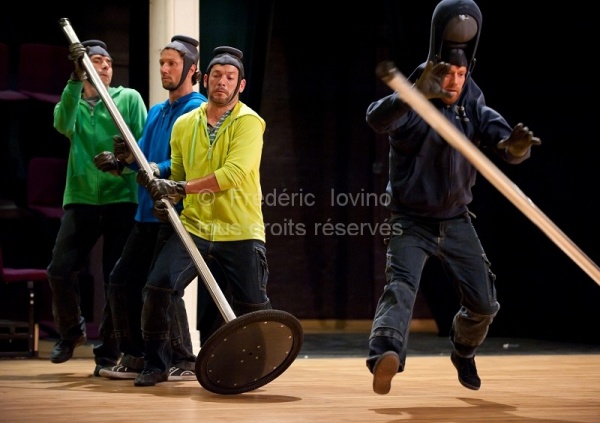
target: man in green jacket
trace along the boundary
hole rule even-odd
[[[126,240],[132,227],[137,206],[136,172],[124,168],[119,177],[99,171],[94,164],[94,157],[103,151],[113,149],[113,136],[119,134],[119,130],[93,84],[88,80],[81,60],[87,53],[98,75],[134,137],[140,139],[146,121],[147,110],[140,93],[130,88],[110,87],[113,74],[113,63],[104,41],[90,40],[82,43],[73,43],[69,48],[69,59],[74,62],[75,68],[54,110],[54,128],[70,140],[70,146],[66,184],[63,201],[64,214],[56,239],[48,272],[49,283],[53,293],[52,306],[55,326],[60,337],[50,356],[52,363],[62,363],[72,358],[75,347],[86,343],[86,322],[81,312],[78,274],[85,266],[92,249],[98,240],[103,236],[102,266],[104,277],[105,295],[108,287],[108,276],[122,252]],[[94,373],[97,377],[102,367],[116,365],[121,356],[114,336],[110,308],[105,302],[99,326],[100,343],[93,348],[96,366]]]

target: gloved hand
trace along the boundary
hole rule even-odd
[[[128,164],[134,163],[135,158],[133,154],[129,149],[128,145],[122,137],[116,134],[113,138],[113,147],[114,153],[118,160]]]
[[[100,170],[104,172],[108,172],[116,176],[120,176],[124,168],[124,164],[117,159],[113,153],[108,151],[103,152],[98,154],[94,157],[94,163],[96,167]]]
[[[442,85],[444,77],[450,71],[450,64],[445,62],[440,62],[434,65],[432,61],[429,61],[426,65],[421,75],[413,86],[420,91],[422,95],[428,99],[439,98],[449,98],[453,96],[450,92],[443,90]]]
[[[143,168],[138,171],[136,179],[137,183],[143,187],[150,190],[151,179],[158,177],[160,175],[160,171],[156,163],[150,162],[149,165],[153,172],[152,178],[149,175]]]
[[[518,123],[513,129],[509,137],[500,141],[497,145],[497,148],[502,149],[506,149],[513,157],[520,157],[524,156],[532,145],[541,145],[541,141],[538,137],[534,137],[532,131],[531,131],[521,123]]]
[[[142,168],[138,171],[136,179],[137,183],[143,187],[148,189],[151,179],[147,172]]]
[[[86,52],[86,47],[79,42],[77,42],[70,44],[69,49],[69,60],[73,61],[75,70],[71,74],[70,79],[76,81],[82,81],[88,78],[84,68],[83,63],[83,58]]]
[[[141,170],[138,173],[138,182],[142,181],[141,185],[145,186],[154,201],[156,201],[166,197],[175,205],[182,198],[186,196],[186,192],[185,190],[187,182],[185,181],[172,181],[174,180],[156,178],[150,179],[145,171]]]
[[[166,203],[162,200],[159,200],[154,202],[153,211],[153,215],[159,220],[163,222],[168,222],[169,220],[168,207]]]
[[[149,191],[152,181],[160,176],[160,170],[157,164],[149,161],[150,168],[152,171],[152,177],[149,176],[147,172],[143,169],[139,169],[136,179],[137,183],[145,188]]]

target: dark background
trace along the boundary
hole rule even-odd
[[[232,45],[244,50],[248,87],[241,99],[259,112],[267,122],[262,169],[263,193],[275,201],[264,206],[270,272],[269,293],[275,308],[287,310],[301,319],[371,319],[383,284],[384,244],[376,225],[383,223],[388,214],[377,200],[387,181],[387,140],[375,135],[364,122],[368,104],[391,91],[375,77],[374,68],[382,60],[392,60],[406,76],[427,57],[431,14],[438,1],[372,1],[326,13],[321,2],[202,0],[200,10],[201,69],[207,64],[216,45]],[[473,78],[483,89],[488,105],[501,112],[512,126],[521,121],[543,140],[526,163],[516,166],[494,162],[574,244],[598,264],[600,259],[598,219],[599,143],[597,132],[599,88],[589,59],[596,46],[595,19],[591,3],[580,1],[569,2],[569,10],[535,6],[524,8],[522,1],[482,2],[483,26]],[[480,176],[471,209],[477,216],[475,224],[496,276],[501,310],[489,334],[600,343],[600,287],[540,229],[486,180]],[[115,62],[114,85],[126,85],[139,90],[147,101],[149,57],[148,50],[148,4],[144,1],[45,2],[33,11],[24,3],[14,5],[20,12],[0,17],[0,41],[10,45],[13,80],[17,78],[18,45],[31,42],[68,46],[57,21],[67,16],[80,39],[99,38],[106,41]],[[68,143],[52,129],[52,105],[31,103],[17,111],[2,105],[2,181],[0,195],[22,205],[28,159],[36,155],[67,155]],[[456,298],[438,262],[431,261],[425,272],[415,317],[434,317],[443,336],[457,307]],[[17,241],[9,260],[47,263],[52,236],[42,243],[35,225],[20,226],[12,221],[2,225],[2,238]],[[324,233],[324,224],[338,225],[339,233]],[[357,234],[347,233],[353,224],[364,228]],[[359,200],[357,204],[343,203],[348,197]],[[45,72],[38,62],[29,65]],[[28,254],[15,254],[21,246]]]

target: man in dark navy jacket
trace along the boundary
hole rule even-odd
[[[458,372],[458,381],[468,389],[479,390],[481,383],[474,360],[477,348],[486,338],[489,327],[500,308],[496,297],[495,278],[472,222],[468,207],[472,199],[472,188],[476,178],[476,168],[457,150],[450,145],[416,112],[394,93],[372,103],[367,109],[366,120],[375,132],[388,135],[390,146],[389,183],[387,187],[392,231],[387,248],[386,285],[378,303],[369,340],[369,355],[365,363],[373,375],[373,389],[378,395],[390,392],[392,378],[405,368],[408,330],[423,268],[429,257],[435,256],[440,259],[457,289],[461,305],[452,322],[450,337],[452,347],[451,360]],[[491,149],[505,162],[519,164],[530,156],[531,146],[542,143],[528,128],[519,123],[513,129],[500,114],[485,104],[483,93],[471,77],[481,28],[482,18],[479,8],[472,0],[442,0],[433,11],[428,59],[408,78],[415,82],[415,87],[460,131],[478,147]]]

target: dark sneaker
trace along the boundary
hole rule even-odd
[[[50,357],[51,363],[62,363],[67,361],[73,357],[74,349],[80,345],[84,345],[87,341],[86,335],[81,335],[78,339],[72,340],[60,339],[55,345],[51,353]]]
[[[98,364],[96,364],[93,374],[96,378],[97,377],[101,376],[100,372],[104,367],[102,365]]]
[[[162,373],[158,371],[154,370],[144,370],[135,378],[134,383],[135,386],[153,386],[160,382],[164,382],[168,380],[168,373]]]
[[[169,368],[168,381],[197,381],[197,378],[195,372],[191,370],[187,370],[179,367],[173,367]]]
[[[465,358],[458,356],[454,351],[451,355],[451,360],[458,372],[458,379],[461,384],[465,387],[469,389],[475,390],[479,390],[481,385],[481,381],[478,376],[474,358]]]
[[[116,379],[131,380],[135,379],[142,371],[134,369],[124,366],[120,365],[115,366],[102,368],[99,372],[100,376],[112,379]]]
[[[393,351],[387,351],[380,356],[373,367],[373,389],[375,393],[382,395],[389,393],[391,386],[391,382],[393,378],[398,372],[400,362],[398,354]]]

